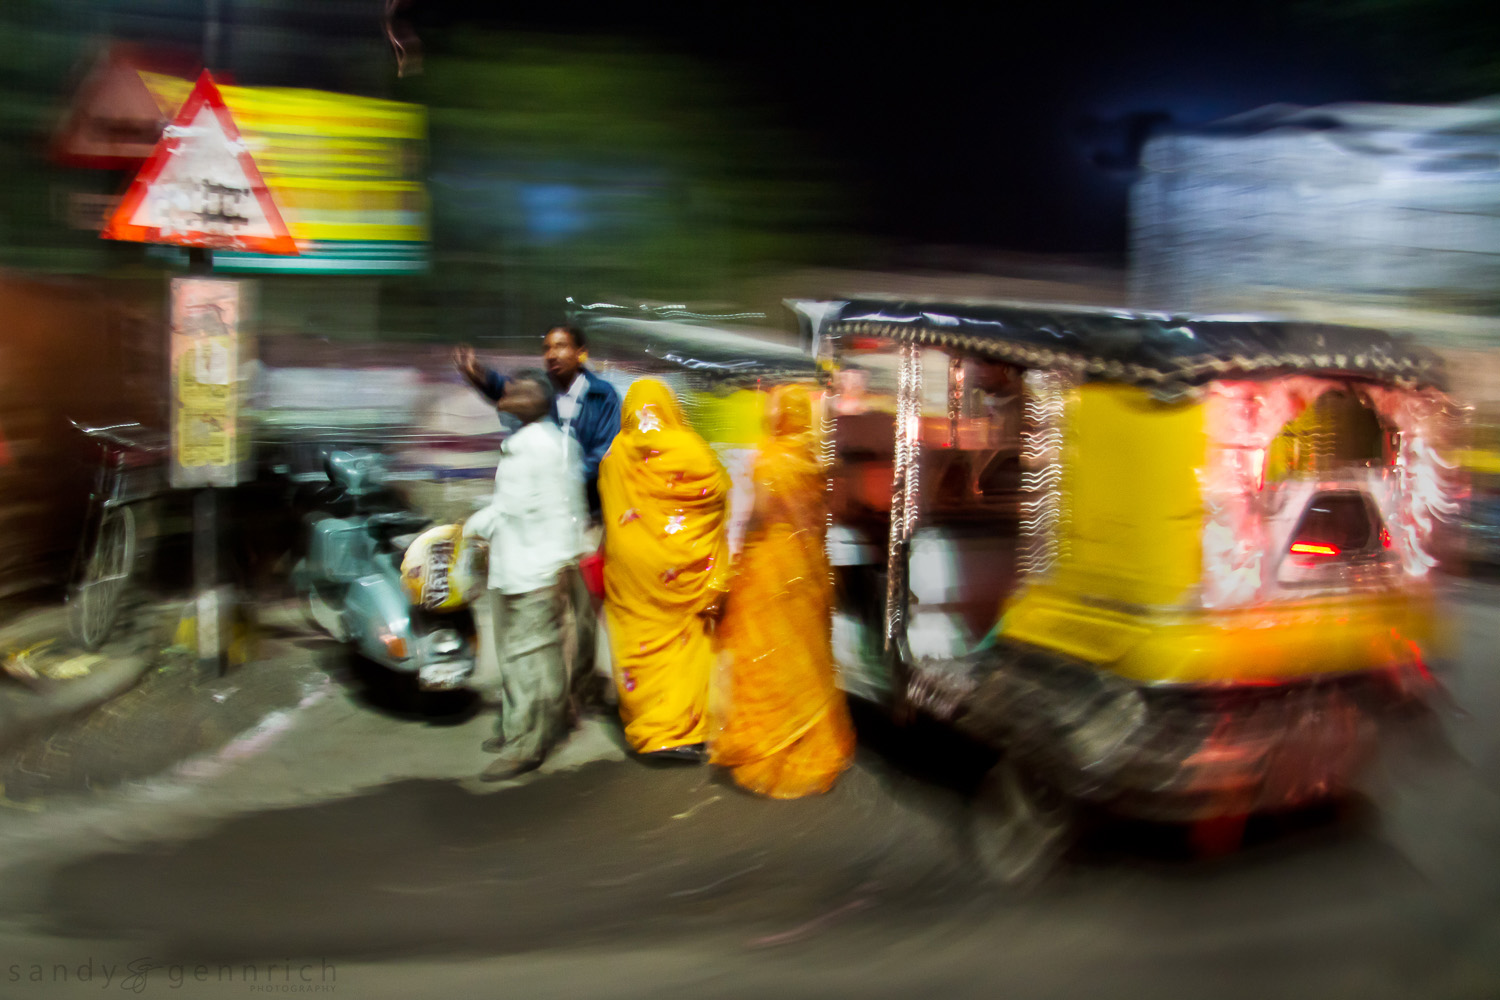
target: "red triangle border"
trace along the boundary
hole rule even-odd
[[[215,249],[239,250],[298,256],[297,244],[290,234],[248,150],[239,152],[240,164],[256,198],[275,235],[268,237],[240,237],[206,233],[175,233],[164,237],[158,228],[136,225],[130,221],[184,138],[171,134],[174,128],[187,128],[205,105],[211,109],[230,142],[241,142],[240,133],[209,71],[204,69],[190,93],[126,192],[101,233],[102,238],[126,241],[170,244]]]

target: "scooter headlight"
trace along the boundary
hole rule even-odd
[[[439,656],[446,656],[459,652],[463,646],[463,640],[457,631],[453,629],[442,629],[431,634],[430,647],[433,654]]]

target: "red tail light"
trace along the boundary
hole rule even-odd
[[[1329,557],[1337,556],[1341,553],[1337,545],[1298,541],[1291,544],[1290,551],[1295,554],[1311,555]]]
[[[1379,535],[1381,543],[1384,548],[1389,549],[1392,547],[1392,541],[1391,536],[1387,528],[1382,526]]]

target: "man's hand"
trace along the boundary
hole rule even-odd
[[[453,352],[453,361],[456,368],[468,381],[477,386],[482,382],[484,375],[483,369],[478,363],[474,349],[466,344],[456,346]]]

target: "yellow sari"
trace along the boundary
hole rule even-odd
[[[711,762],[729,768],[736,783],[752,791],[781,799],[826,792],[852,760],[855,740],[844,695],[837,685],[831,649],[831,587],[825,549],[825,478],[816,459],[811,427],[811,397],[803,386],[782,386],[772,392],[767,404],[767,431],[755,467],[756,505],[736,569],[720,633],[728,675],[723,705],[714,705]]]
[[[622,404],[622,428],[601,463],[599,484],[605,530],[605,605],[621,714],[628,742],[638,754],[704,743],[707,736],[706,702],[715,654],[709,621],[702,615],[722,598],[729,569],[726,513],[731,480],[704,439],[688,427],[677,400],[662,382],[644,378],[633,383]]]

